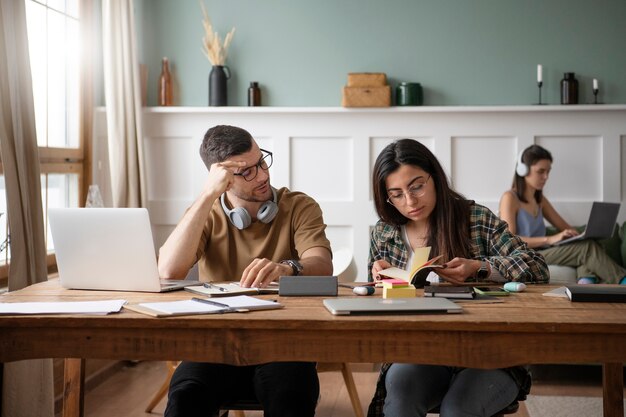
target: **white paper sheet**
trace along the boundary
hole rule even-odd
[[[10,303],[0,303],[0,314],[6,315],[39,314],[106,314],[119,312],[126,300],[119,299],[119,300],[88,301],[62,302],[32,302]]]
[[[564,298],[568,298],[566,291],[566,287],[564,285],[563,287],[559,287],[548,292],[542,294],[543,296],[547,296]]]

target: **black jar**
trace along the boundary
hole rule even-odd
[[[566,105],[571,104],[578,104],[578,81],[575,77],[575,73],[571,72],[567,72],[569,73],[564,73],[564,77],[561,81],[561,103]]]

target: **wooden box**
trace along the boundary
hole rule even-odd
[[[380,87],[343,87],[342,102],[342,107],[389,107],[391,103],[391,91],[389,86],[384,86]]]
[[[349,73],[347,87],[381,87],[387,85],[386,74],[384,73]]]

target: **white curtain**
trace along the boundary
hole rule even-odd
[[[44,233],[39,164],[28,44],[24,1],[0,0],[0,145],[6,185],[8,215],[11,237],[11,259],[9,277],[9,290],[14,291],[35,283],[47,281],[46,252]],[[54,416],[52,359],[43,359],[8,363],[4,365],[2,401],[2,415],[6,417]]]
[[[141,86],[136,49],[136,42],[132,0],[102,0],[103,62],[106,106],[109,156],[111,175],[111,188],[114,207],[146,207],[146,196],[141,109]]]

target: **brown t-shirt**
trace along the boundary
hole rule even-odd
[[[299,259],[303,252],[314,247],[324,247],[331,253],[330,243],[325,234],[326,225],[323,220],[322,212],[319,206],[312,198],[301,192],[292,192],[285,188],[277,189],[278,212],[275,218],[267,224],[255,220],[247,229],[240,230],[231,224],[220,204],[219,197],[214,203],[203,231],[196,254],[199,266],[199,276],[201,281],[239,281],[244,270],[254,258],[266,258],[275,262],[287,259]]]

